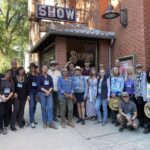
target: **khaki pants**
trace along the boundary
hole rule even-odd
[[[65,97],[66,96],[59,96],[58,99],[59,97],[60,111],[60,115],[62,120],[65,119],[66,109],[66,105],[68,108],[68,120],[72,120],[73,116],[73,100],[70,99]]]

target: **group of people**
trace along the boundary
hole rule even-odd
[[[72,120],[74,114],[78,116],[77,123],[85,124],[85,120],[93,120],[95,124],[100,124],[103,126],[107,125],[109,113],[110,114],[111,122],[116,124],[116,126],[121,125],[119,129],[120,132],[127,128],[134,130],[139,127],[144,127],[144,133],[146,134],[150,132],[150,118],[145,114],[144,109],[145,105],[149,106],[150,90],[150,69],[145,73],[141,64],[136,64],[136,74],[132,67],[128,67],[126,72],[121,68],[119,60],[115,60],[115,66],[110,70],[105,69],[103,64],[100,65],[99,72],[98,74],[95,67],[90,67],[90,63],[87,59],[84,64],[84,68],[77,66],[70,62],[68,62],[64,68],[58,69],[58,62],[54,60],[50,61],[49,66],[43,64],[40,74],[38,66],[33,63],[31,63],[29,67],[29,72],[25,73],[24,66],[17,67],[17,63],[14,59],[11,63],[12,69],[6,70],[0,79],[0,133],[7,134],[7,128],[10,124],[10,129],[13,131],[17,131],[16,124],[21,128],[25,127],[26,121],[24,118],[25,105],[27,100],[29,101],[29,123],[31,128],[35,128],[37,123],[35,120],[35,115],[37,102],[39,101],[41,105],[42,118],[43,122],[43,128],[46,129],[47,127],[57,129],[55,122],[59,122],[58,117],[60,117],[61,126],[65,129],[68,124],[71,128],[75,126]]]

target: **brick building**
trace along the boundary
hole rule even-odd
[[[61,66],[65,65],[68,60],[70,60],[79,65],[86,59],[90,60],[92,64],[98,67],[98,64],[102,63],[109,67],[114,65],[114,60],[119,58],[122,64],[125,67],[129,65],[135,65],[135,63],[142,63],[146,69],[150,64],[150,58],[149,60],[150,53],[149,48],[150,50],[150,0],[120,0],[120,2],[117,0],[111,0],[113,7],[114,5],[115,11],[119,11],[119,5],[121,2],[121,8],[126,8],[128,13],[128,23],[127,27],[123,27],[120,23],[120,18],[109,20],[103,19],[102,16],[105,12],[108,6],[108,0],[29,0],[29,10],[30,32],[30,52],[32,53],[30,61],[34,61],[36,57],[40,64],[48,63],[49,60],[54,58],[60,62]],[[36,8],[35,10],[36,3],[52,5],[55,5],[66,8],[75,8],[76,12],[76,22],[65,21],[61,20],[53,20],[37,19],[35,16]]]

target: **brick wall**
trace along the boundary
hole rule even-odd
[[[100,29],[103,30],[107,30],[116,32],[116,40],[114,45],[112,55],[113,63],[114,65],[114,60],[119,57],[122,57],[128,55],[135,54],[137,63],[142,63],[145,67],[146,61],[145,41],[144,30],[144,21],[143,4],[143,0],[122,0],[121,2],[122,8],[127,8],[128,10],[128,26],[125,28],[122,27],[120,23],[119,18],[107,21],[104,19],[100,18]],[[100,17],[104,13],[107,8],[107,0],[100,0]],[[117,6],[116,10],[120,9]]]
[[[67,56],[67,45],[66,38],[64,37],[56,37],[55,40],[55,59],[60,63],[60,67],[64,67],[66,63],[67,59],[66,60]]]

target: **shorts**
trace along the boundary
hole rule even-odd
[[[84,92],[80,93],[75,93],[76,102],[80,103],[83,102],[84,102]]]

